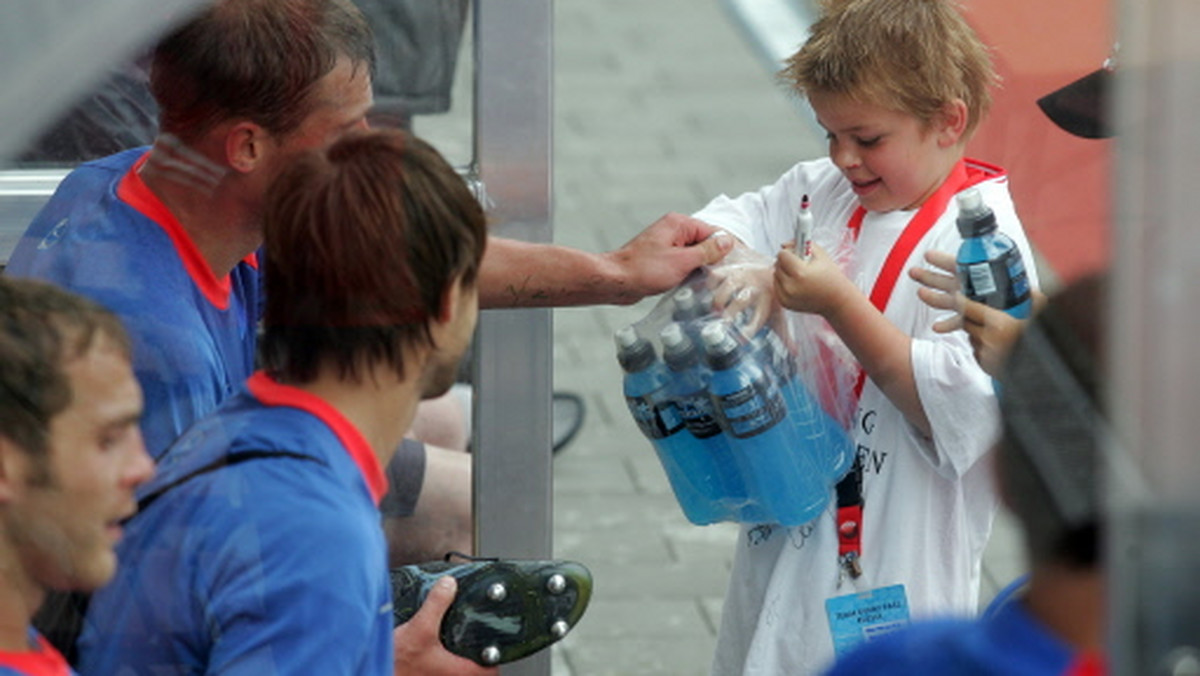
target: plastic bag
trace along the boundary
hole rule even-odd
[[[740,247],[718,265],[698,269],[684,283],[664,296],[645,318],[616,332],[618,360],[625,372],[623,387],[629,410],[656,452],[684,514],[691,522],[702,525],[722,521],[800,525],[815,518],[828,507],[835,483],[852,468],[855,450],[847,432],[857,403],[858,364],[822,317],[783,311],[773,299],[773,261]],[[834,256],[845,268],[849,266],[849,246],[834,245]]]

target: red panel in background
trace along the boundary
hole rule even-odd
[[[999,164],[1009,171],[1014,202],[1031,241],[1057,277],[1064,283],[1107,264],[1110,253],[1110,164],[1113,141],[1078,138],[1060,129],[1035,105],[1038,98],[1099,68],[1109,54],[1113,43],[1111,6],[1099,0],[970,0],[964,3],[965,15],[985,42],[994,49],[993,58],[1003,82],[995,93],[993,109],[968,146],[968,156]]]

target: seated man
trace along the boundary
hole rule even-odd
[[[110,580],[118,564],[112,547],[121,535],[120,521],[135,512],[134,489],[153,474],[153,463],[145,451],[138,426],[143,399],[130,365],[129,340],[116,317],[96,304],[41,282],[0,279],[0,566],[4,571],[0,609],[0,674],[66,674],[70,671],[63,657],[30,627],[31,618],[50,590],[94,590]]]
[[[1004,434],[998,449],[997,471],[1001,494],[1021,524],[1031,565],[1028,587],[1024,595],[978,621],[952,620],[919,623],[866,643],[837,662],[829,673],[833,676],[876,673],[901,674],[1010,674],[1018,676],[1101,674],[1105,611],[1099,491],[1104,423],[1102,403],[1104,340],[1107,313],[1104,277],[1089,277],[1075,283],[1050,300],[1019,337],[1002,369],[1000,397]]]
[[[422,399],[442,394],[453,383],[458,361],[470,341],[477,315],[476,281],[487,237],[482,208],[452,168],[429,145],[400,131],[350,134],[326,150],[299,154],[274,182],[264,206],[267,298],[262,341],[262,370],[168,449],[119,550],[124,565],[116,580],[92,598],[80,640],[80,671],[89,674],[157,673],[379,675],[394,673],[423,675],[495,673],[445,651],[437,636],[438,614],[429,625],[415,619],[392,632],[392,600],[378,506],[388,484],[383,472]],[[387,260],[388,265],[361,265],[369,260]]]

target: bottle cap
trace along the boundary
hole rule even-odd
[[[625,350],[635,346],[639,338],[634,327],[631,324],[618,330],[614,336],[617,346],[619,350]]]
[[[981,192],[976,188],[972,187],[959,193],[956,197],[959,212],[956,222],[960,235],[964,238],[976,237],[987,234],[995,230],[997,226],[993,212],[983,201]]]
[[[683,346],[684,336],[681,325],[676,322],[669,324],[661,331],[660,336],[664,350],[677,350]]]
[[[699,296],[690,288],[685,286],[677,290],[672,297],[674,304],[672,316],[675,320],[679,321],[697,319],[705,314],[706,310],[701,306]]]
[[[683,329],[683,325],[677,321],[667,325],[660,333],[662,345],[663,359],[671,369],[677,371],[685,369],[696,362],[700,358],[693,343]]]
[[[631,325],[619,329],[614,335],[617,346],[617,355],[619,364],[628,372],[640,371],[653,363],[656,357],[653,345],[646,339],[638,335],[635,328]]]
[[[701,339],[707,353],[711,355],[725,354],[734,351],[738,346],[731,333],[727,330],[725,322],[713,321],[704,326],[701,331]]]

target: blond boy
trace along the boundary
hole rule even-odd
[[[980,561],[997,503],[985,457],[999,429],[992,383],[976,363],[964,334],[938,335],[932,327],[938,315],[917,299],[917,284],[902,271],[919,264],[926,249],[956,250],[961,240],[955,225],[955,194],[975,186],[995,213],[1001,230],[1016,240],[1027,261],[1033,260],[1008,193],[1003,169],[964,159],[965,144],[985,114],[994,77],[985,48],[948,0],[849,0],[828,5],[804,46],[789,60],[782,75],[794,91],[808,99],[829,141],[829,158],[798,163],[772,185],[736,198],[718,197],[695,216],[732,233],[748,247],[777,258],[772,283],[780,303],[790,310],[823,315],[857,360],[863,374],[851,432],[859,449],[856,468],[839,486],[830,509],[815,521],[797,528],[746,524],[739,540],[713,666],[714,674],[802,674],[815,672],[857,643],[926,615],[974,612],[980,584]],[[807,195],[815,222],[810,260],[780,248],[792,239],[796,212]],[[836,248],[849,255],[834,258],[827,252]]]

